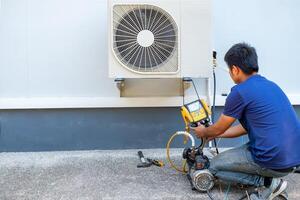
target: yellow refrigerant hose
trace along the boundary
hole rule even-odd
[[[192,135],[189,133],[185,131],[179,131],[175,133],[170,137],[170,139],[168,141],[166,149],[167,149],[167,159],[171,166],[173,168],[177,171],[183,173],[187,173],[186,166],[186,160],[183,161],[183,165],[182,168],[180,168],[174,164],[175,163],[171,160],[170,155],[170,146],[174,139],[176,137],[180,135],[183,135],[189,138],[190,138],[190,139],[192,143],[192,148],[196,147],[195,146],[195,141]]]

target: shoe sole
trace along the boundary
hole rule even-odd
[[[285,191],[283,192],[276,197],[278,197],[282,200],[288,200],[288,193]]]
[[[282,180],[281,181],[279,185],[275,190],[270,196],[267,200],[272,200],[284,191],[286,190],[287,186],[287,182]]]

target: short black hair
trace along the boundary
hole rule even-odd
[[[224,58],[225,61],[230,68],[234,65],[240,68],[244,73],[249,75],[255,72],[259,72],[258,59],[257,54],[255,48],[246,43],[239,43],[234,45],[229,49]]]

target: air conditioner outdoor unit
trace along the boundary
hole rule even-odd
[[[109,78],[171,78],[194,77],[210,77],[212,68],[211,25],[211,0],[108,0],[108,17],[109,21],[108,25],[109,49],[108,47]]]

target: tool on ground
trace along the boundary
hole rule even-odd
[[[147,158],[148,162],[149,162],[156,166],[160,167],[164,167],[164,163],[162,161],[154,159]]]
[[[163,167],[164,165],[164,163],[162,161],[154,159],[146,158],[144,156],[142,152],[143,151],[138,151],[138,155],[141,162],[141,163],[136,166],[139,168],[144,168],[149,167],[153,165],[160,167]]]

